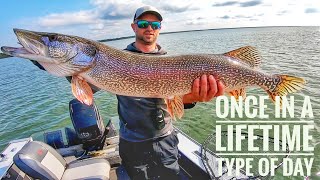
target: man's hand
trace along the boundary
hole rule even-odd
[[[224,94],[225,88],[225,87],[221,81],[216,81],[214,77],[212,75],[206,76],[208,75],[202,75],[201,78],[198,78],[194,80],[192,88],[192,92],[188,94],[184,95],[183,99],[183,103],[185,104],[197,102],[207,102],[213,99],[213,98]]]

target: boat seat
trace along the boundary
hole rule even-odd
[[[33,178],[44,180],[69,180],[82,179],[109,180],[110,166],[109,162],[105,159],[101,158],[94,158],[82,160],[77,160],[67,163],[63,157],[55,150],[50,146],[42,142],[36,141],[31,141],[25,145],[13,158],[14,162],[19,169]]]

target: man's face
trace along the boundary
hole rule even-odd
[[[151,25],[150,25],[146,28],[139,28],[136,23],[135,25],[133,22],[132,27],[136,35],[136,40],[139,41],[140,41],[146,44],[152,44],[156,42],[158,35],[159,35],[160,29],[152,29]],[[156,15],[150,14],[145,14],[143,15],[136,20],[156,21],[160,21],[159,20]]]

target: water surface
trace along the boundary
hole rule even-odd
[[[313,138],[312,142],[315,147],[315,160],[312,171],[314,173],[320,171],[320,124],[319,120],[320,112],[319,74],[320,70],[320,27],[268,27],[266,28],[246,28],[213,30],[168,34],[160,35],[159,43],[167,50],[168,54],[207,53],[219,54],[247,45],[254,46],[260,51],[263,58],[261,68],[266,72],[273,74],[283,73],[302,77],[307,80],[307,87],[300,92],[294,94],[296,102],[295,109],[296,117],[285,120],[313,120],[316,129],[312,131]],[[27,137],[37,132],[58,128],[71,125],[68,109],[68,103],[73,97],[71,93],[69,82],[65,79],[52,76],[40,70],[30,62],[19,58],[0,59],[0,94],[1,98],[0,105],[0,149],[4,148],[8,141],[19,138]],[[215,111],[215,100],[207,103],[198,103],[195,108],[187,111],[183,119],[174,123],[178,127],[200,142],[213,132],[218,118]],[[112,117],[117,115],[117,102],[114,95],[106,92],[97,92],[95,96],[95,100],[105,121]],[[301,119],[300,114],[303,100],[305,96],[310,96],[314,115],[314,119]],[[117,41],[106,42],[106,44],[122,49],[135,39],[125,39]],[[270,114],[270,120],[274,120],[274,111],[272,103],[268,100],[266,113]],[[249,89],[247,95],[267,95],[260,89]],[[231,118],[224,118],[225,121],[236,120]],[[260,120],[243,118],[238,120]],[[278,179],[282,176],[278,174]]]

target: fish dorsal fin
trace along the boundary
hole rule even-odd
[[[71,86],[73,95],[81,102],[87,105],[92,105],[93,101],[93,93],[91,88],[87,82],[82,78],[79,76],[75,76],[77,75],[73,76],[72,75]]]
[[[261,57],[258,51],[254,47],[250,46],[246,46],[240,48],[223,54],[223,55],[234,58],[240,61],[241,62],[243,62],[253,68],[257,68],[260,66],[261,62]]]
[[[165,103],[166,101],[168,111],[172,119],[176,120],[175,117],[176,114],[179,120],[180,119],[181,119],[184,113],[184,107],[183,100],[183,96],[173,96],[175,97],[171,97],[167,99],[165,99]]]

